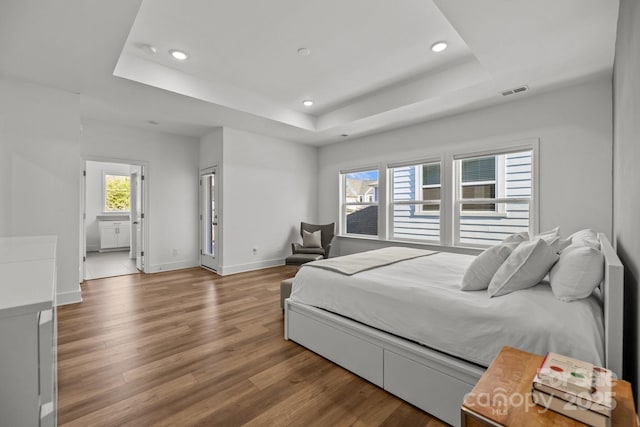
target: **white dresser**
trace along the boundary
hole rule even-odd
[[[51,236],[37,237],[0,237],[0,426],[57,426],[56,327],[55,303],[56,287],[56,236]]]

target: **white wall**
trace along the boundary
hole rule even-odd
[[[317,190],[317,152],[316,148],[228,128],[223,128],[223,148],[208,147],[203,150],[222,151],[222,231],[222,274],[229,274],[282,264],[290,252],[290,242],[299,240],[299,221],[316,222],[317,214],[316,194]],[[220,134],[214,134],[202,143],[216,145]],[[254,247],[259,250],[255,256],[252,251]]]
[[[97,216],[101,215],[105,215],[103,203],[103,172],[121,175],[129,175],[131,166],[127,164],[88,161],[86,167],[86,223],[86,245],[87,251],[98,251],[100,247],[100,237]]]
[[[217,128],[201,138],[200,149],[200,168],[203,169],[213,166],[221,166],[223,153],[223,149],[224,133],[223,128]]]
[[[625,275],[624,360],[624,378],[633,383],[636,400],[636,408],[640,407],[640,375],[638,342],[640,342],[640,293],[639,289],[640,265],[640,192],[639,188],[640,178],[640,85],[638,78],[640,71],[640,3],[636,0],[621,0],[620,5],[614,72],[614,231],[616,249],[625,267]]]
[[[81,155],[86,159],[130,163],[146,163],[145,182],[149,205],[146,213],[148,246],[145,250],[146,272],[154,272],[195,266],[199,265],[197,236],[198,232],[198,189],[199,139],[188,137],[147,131],[90,120],[83,120],[83,131],[81,139]]]
[[[0,235],[6,236],[35,235],[58,235],[57,258],[58,275],[57,280],[58,304],[80,301],[79,274],[79,222],[80,170],[79,140],[80,124],[78,96],[71,93],[7,79],[0,78]]]
[[[339,210],[338,189],[339,169],[380,164],[387,162],[425,158],[444,149],[463,148],[473,149],[476,144],[484,145],[533,138],[540,138],[540,230],[546,230],[558,225],[564,235],[585,227],[601,230],[611,236],[612,230],[611,194],[612,178],[612,129],[611,82],[607,76],[593,81],[548,93],[392,131],[319,148],[319,220],[323,222],[338,221]],[[337,251],[343,254],[380,246],[377,242],[340,238]]]

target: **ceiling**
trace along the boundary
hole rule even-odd
[[[233,0],[67,0],[61,3],[44,0],[3,0],[0,4],[0,74],[79,93],[82,117],[198,137],[215,127],[227,126],[303,143],[322,145],[528,96],[612,72],[618,5],[616,0],[402,0],[325,0],[321,2]],[[181,62],[169,57],[170,48],[188,51],[190,59]],[[500,92],[527,84],[529,91],[505,97]],[[431,52],[430,45],[444,39],[449,47],[442,53]],[[300,47],[311,50],[308,56],[298,55]],[[309,98],[315,102],[310,108],[301,103]]]

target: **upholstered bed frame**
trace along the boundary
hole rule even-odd
[[[471,391],[485,369],[477,365],[442,353],[429,348],[321,309],[287,300],[285,302],[285,339],[294,341],[442,420],[455,426],[460,425],[460,407],[465,395]],[[601,287],[603,298],[605,337],[605,358],[607,367],[621,377],[622,371],[623,266],[605,235],[598,234],[605,261],[605,277]]]

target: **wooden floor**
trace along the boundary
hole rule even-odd
[[[279,282],[295,273],[290,266],[222,277],[199,268],[149,275],[140,274],[88,281],[82,285],[83,303],[61,307],[58,312],[58,355],[59,425],[64,426],[145,426],[149,425],[182,426],[198,425],[217,426],[253,425],[334,426],[440,426],[444,424],[371,384],[296,344],[283,339],[283,319],[279,304]]]

